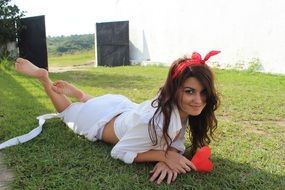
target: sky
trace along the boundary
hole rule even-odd
[[[99,22],[112,20],[110,12],[114,11],[114,5],[120,0],[82,0],[78,1],[68,0],[12,0],[11,3],[17,5],[22,11],[26,11],[25,17],[45,15],[46,28],[46,32],[47,36],[55,36],[77,34],[87,34],[95,32],[95,23]],[[106,16],[108,12],[108,18]]]

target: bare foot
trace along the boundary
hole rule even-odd
[[[34,77],[40,80],[48,79],[48,71],[44,69],[38,67],[34,65],[29,61],[25,59],[21,58],[19,58],[16,60],[15,67],[16,71],[17,71],[28,76]]]
[[[63,94],[70,97],[74,97],[78,99],[79,100],[83,99],[84,95],[84,93],[80,90],[71,84],[65,81],[60,80],[55,82],[54,81],[52,88],[52,90],[59,94]]]

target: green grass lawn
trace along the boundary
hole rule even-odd
[[[175,183],[168,185],[164,183],[159,186],[148,181],[148,172],[154,167],[152,163],[127,165],[120,161],[112,159],[110,155],[111,145],[107,145],[100,142],[93,143],[73,133],[58,119],[49,120],[45,125],[43,133],[38,137],[28,143],[8,148],[2,151],[6,155],[5,161],[15,174],[15,179],[11,184],[11,188],[16,189],[267,189],[285,189],[285,164],[284,160],[285,150],[284,146],[285,122],[285,76],[224,70],[215,70],[218,90],[221,94],[222,104],[217,113],[219,124],[216,133],[216,140],[211,143],[212,157],[215,167],[214,171],[209,174],[201,174],[192,172],[187,174],[179,175]],[[10,70],[1,68],[0,73],[0,143],[15,136],[24,134],[37,126],[36,116],[55,111],[40,85],[36,80],[25,77]],[[155,96],[158,88],[163,82],[166,76],[168,68],[162,67],[149,67],[129,66],[125,67],[106,68],[104,67],[92,68],[86,71],[77,71],[49,74],[52,79],[61,79],[69,81],[86,91],[95,96],[107,93],[119,93],[127,96],[137,103]]]
[[[77,52],[76,52],[72,54],[64,54],[60,56],[53,55],[49,55],[48,58],[48,62],[49,66],[53,67],[54,66],[68,66],[81,64],[85,64],[91,62],[93,62],[95,59],[95,51],[94,49],[92,50]]]

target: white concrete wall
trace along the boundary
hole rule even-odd
[[[3,50],[7,50],[9,52],[9,56],[13,58],[19,57],[18,56],[19,53],[18,52],[17,43],[15,42],[8,42],[8,43],[4,45],[0,45],[0,54],[1,54]]]
[[[109,10],[96,22],[111,21],[129,20],[130,24],[130,39],[131,43],[130,56],[131,60],[141,61],[148,60],[155,62],[160,62],[170,64],[173,60],[186,54],[191,54],[193,50],[200,52],[203,56],[210,50],[222,50],[221,54],[212,58],[211,60],[223,66],[229,65],[233,66],[237,64],[246,64],[253,59],[258,58],[263,66],[265,72],[281,73],[285,73],[285,0],[279,0],[198,0],[113,0],[113,2],[108,4]]]

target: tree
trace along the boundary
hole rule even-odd
[[[3,54],[7,53],[7,46],[6,46],[8,42],[15,41],[17,36],[17,32],[19,31],[20,27],[16,27],[16,25],[19,20],[23,15],[24,17],[24,12],[19,9],[16,5],[11,5],[10,2],[12,0],[0,0],[0,47],[0,57]]]

